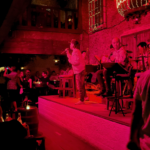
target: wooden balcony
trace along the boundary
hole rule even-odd
[[[33,5],[32,5],[28,8],[27,8],[23,15],[19,17],[17,29],[25,30],[40,31],[53,32],[57,32],[76,33],[80,33],[82,32],[82,28],[81,15],[79,15],[81,11],[80,7],[78,7],[79,9],[68,9],[54,8],[45,6]]]

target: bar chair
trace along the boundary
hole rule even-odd
[[[60,81],[58,89],[59,91],[59,96],[61,96],[61,90],[63,94],[62,95],[64,99],[65,96],[66,91],[68,91],[68,95],[71,96],[73,95],[73,97],[76,97],[76,88],[75,79],[75,75],[71,75],[73,76],[61,76],[59,77]],[[66,87],[66,80],[68,80],[68,87]]]

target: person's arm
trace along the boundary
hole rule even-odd
[[[115,61],[114,52],[111,52],[108,58],[108,62],[114,62]]]
[[[121,63],[123,66],[125,64],[126,56],[126,52],[124,48],[121,48],[119,61],[118,63]]]
[[[67,49],[67,55],[69,63],[75,66],[79,65],[80,63],[80,54],[77,50],[74,54],[75,55],[71,55]]]
[[[17,83],[21,89],[22,88],[24,87],[22,86],[20,81],[18,76],[17,78]]]
[[[9,76],[8,75],[7,72],[7,68],[6,67],[3,75],[5,77]]]
[[[139,134],[143,124],[142,113],[142,103],[139,90],[137,86],[134,94],[135,100],[133,113],[132,118],[131,124],[130,135],[129,142],[127,146],[128,149],[132,150],[137,149],[137,150],[140,149],[140,144],[139,137],[140,139]]]
[[[32,81],[31,77],[28,81],[29,83],[29,87],[32,88]]]

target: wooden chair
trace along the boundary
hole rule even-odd
[[[58,88],[59,92],[59,96],[61,96],[61,90],[63,94],[62,93],[64,99],[65,95],[65,94],[67,90],[70,97],[73,93],[73,97],[76,97],[76,90],[75,79],[75,75],[72,76],[62,76],[58,77],[60,78],[60,83]],[[66,87],[66,80],[68,80],[68,87]]]

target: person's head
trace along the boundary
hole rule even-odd
[[[24,77],[24,72],[22,70],[20,73],[20,78]]]
[[[112,43],[112,45],[115,50],[119,50],[120,48],[120,39],[116,37],[117,38],[113,38]]]
[[[45,71],[42,72],[42,77],[47,77],[47,72]]]
[[[64,74],[64,70],[62,68],[60,71],[60,75]]]
[[[16,71],[16,67],[15,66],[11,66],[10,71],[13,71],[11,72]]]
[[[30,76],[31,71],[28,69],[26,71],[26,76]]]
[[[72,50],[78,47],[79,43],[76,39],[72,39],[70,43],[70,49]]]
[[[50,68],[46,68],[47,75],[49,75],[51,71]]]
[[[36,71],[35,74],[35,76],[39,77],[40,75],[39,71]]]
[[[137,45],[139,53],[142,54],[146,51],[147,45],[147,43],[145,42],[141,42]]]
[[[52,75],[55,76],[56,74],[56,72],[54,71],[52,71]]]
[[[87,57],[86,56],[86,51],[82,51],[81,53],[83,58]]]

